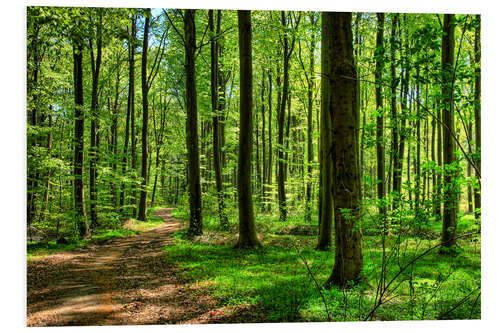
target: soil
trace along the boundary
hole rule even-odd
[[[68,252],[63,252],[28,262],[27,267],[27,326],[63,326],[175,324],[262,322],[263,316],[257,309],[244,306],[234,307],[222,307],[198,284],[182,281],[177,275],[178,269],[174,263],[170,262],[162,249],[172,241],[171,234],[185,227],[183,221],[171,217],[171,207],[155,211],[154,215],[163,219],[164,223],[158,228],[133,236],[114,239],[101,244],[95,244]]]

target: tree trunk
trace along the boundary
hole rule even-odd
[[[315,68],[315,47],[316,45],[315,36],[313,35],[310,42],[309,65],[309,71],[307,91],[307,173],[306,196],[306,202],[305,211],[306,221],[310,222],[312,218],[312,167],[314,156],[312,136],[313,126],[313,95]],[[317,19],[316,21],[313,12],[310,17],[312,26],[315,26]]]
[[[136,19],[135,15],[132,19],[132,34],[131,38],[132,42],[131,46],[132,48],[129,61],[129,93],[131,120],[131,158],[132,178],[133,182],[132,187],[132,203],[133,215],[137,214],[136,213],[137,189],[135,182],[137,174],[137,153],[136,149],[137,145],[136,130],[135,120],[136,116],[135,111],[135,61],[134,59],[135,57],[136,23]]]
[[[147,68],[147,62],[148,40],[150,16],[151,11],[149,8],[145,14],[145,20],[141,66],[142,92],[143,119],[142,124],[142,152],[141,175],[142,181],[141,185],[140,200],[138,210],[138,220],[146,221],[147,194],[148,172],[148,103]]]
[[[443,21],[442,50],[442,80],[443,112],[443,152],[444,180],[445,187],[443,192],[444,198],[443,223],[442,240],[442,248],[449,248],[456,244],[455,238],[457,223],[457,209],[458,203],[457,196],[456,171],[448,170],[456,161],[455,155],[455,144],[453,137],[455,132],[454,127],[454,104],[453,100],[454,68],[454,28],[455,22],[453,14],[445,14]]]
[[[319,216],[318,220],[319,228],[318,243],[315,249],[324,251],[330,248],[332,244],[332,218],[333,214],[332,191],[332,142],[332,122],[330,109],[332,106],[332,88],[330,80],[323,78],[332,74],[335,59],[333,57],[331,53],[335,51],[333,43],[333,30],[334,28],[332,20],[339,18],[329,13],[322,13],[322,21],[321,38],[322,42],[321,51],[321,100],[320,139],[320,150],[319,154],[320,162],[320,196],[318,204],[319,212]]]
[[[228,228],[228,221],[225,209],[224,197],[222,180],[221,159],[221,152],[220,137],[221,133],[219,121],[220,117],[219,104],[219,88],[218,80],[220,76],[218,65],[218,43],[216,39],[212,38],[211,43],[211,94],[212,110],[213,114],[212,118],[213,126],[213,159],[215,175],[217,193],[219,217],[220,224],[224,228]],[[214,29],[213,10],[209,10],[209,27],[213,37],[216,32]],[[221,26],[218,23],[218,28]]]
[[[392,133],[391,148],[392,171],[393,191],[397,190],[395,186],[396,182],[396,179],[398,175],[396,167],[399,159],[398,152],[398,131],[397,108],[396,100],[397,94],[396,89],[397,91],[398,82],[396,76],[395,68],[396,56],[396,31],[397,23],[399,19],[399,14],[393,14],[392,19],[391,31],[390,50],[391,61],[390,62],[391,84],[391,129]]]
[[[83,38],[76,36],[73,41],[74,78],[74,93],[75,113],[74,117],[75,129],[74,154],[74,189],[75,211],[75,218],[76,224],[80,237],[87,237],[90,235],[85,206],[84,187],[84,110],[83,81]]]
[[[284,33],[283,40],[283,94],[281,100],[281,105],[279,105],[278,122],[278,185],[278,202],[280,217],[280,221],[286,221],[287,213],[285,186],[285,165],[284,142],[284,132],[285,114],[288,94],[289,76],[289,54],[288,37],[287,33]],[[286,28],[285,13],[283,10],[281,13],[281,22],[284,28]]]
[[[239,218],[239,236],[238,241],[235,247],[239,248],[259,246],[255,225],[252,200],[251,185],[251,160],[253,144],[252,123],[253,119],[252,114],[252,103],[253,99],[252,88],[252,51],[251,42],[252,38],[251,27],[251,11],[238,10],[239,45],[240,67],[240,118],[239,125],[240,129],[239,136],[238,173],[238,196]]]
[[[323,90],[327,93],[325,104],[328,108],[332,121],[332,141],[327,143],[333,170],[333,178],[331,190],[333,194],[335,221],[335,261],[332,273],[326,284],[344,286],[350,281],[357,281],[363,266],[362,254],[361,233],[359,228],[361,191],[360,186],[359,157],[356,136],[356,82],[350,78],[356,77],[353,55],[351,21],[352,13],[322,13],[322,28],[324,48],[323,56],[328,56],[331,65],[326,67],[330,70],[322,76],[322,81],[327,81],[327,89]]]
[[[474,66],[475,64],[474,72],[475,76],[474,85],[474,110],[475,132],[475,157],[474,162],[477,170],[476,172],[476,176],[478,183],[475,187],[474,193],[475,215],[478,220],[481,218],[481,196],[480,192],[481,186],[481,174],[480,176],[481,168],[481,66],[480,33],[481,26],[480,28],[481,22],[480,15],[475,15],[478,21],[478,25],[475,30],[474,47]]]
[[[128,148],[130,136],[130,132],[134,133],[134,126],[130,126],[131,119],[133,124],[134,124],[133,120],[135,112],[134,111],[134,66],[135,42],[135,19],[132,19],[131,32],[128,39],[129,63],[129,85],[127,105],[127,110],[126,123],[124,145],[123,149],[122,166],[122,176],[126,176],[125,175],[127,167],[127,158]],[[125,185],[122,181],[121,187],[120,202],[120,206],[123,213],[123,207],[125,204]]]
[[[385,235],[386,223],[386,207],[384,202],[385,196],[385,166],[384,137],[384,127],[382,91],[382,80],[384,49],[383,41],[384,23],[385,16],[384,13],[377,13],[377,28],[375,58],[376,65],[375,74],[375,92],[377,112],[376,123],[376,144],[377,166],[377,192],[379,211],[384,227],[384,233]]]
[[[188,230],[188,234],[192,236],[202,234],[202,206],[200,176],[199,150],[198,141],[198,122],[197,99],[195,63],[196,40],[195,15],[195,10],[190,9],[186,9],[184,17],[185,37],[184,35],[185,45],[186,91],[186,103],[187,117],[186,122],[188,161],[188,175],[190,206],[190,221]]]

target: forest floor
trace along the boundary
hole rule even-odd
[[[204,292],[202,287],[194,283],[190,283],[179,277],[179,268],[162,256],[162,249],[172,242],[171,234],[185,227],[184,222],[171,216],[172,207],[154,211],[153,216],[163,219],[164,223],[160,227],[133,236],[118,238],[59,253],[28,261],[27,266],[27,326],[66,326],[99,325],[183,324],[192,323],[221,323],[259,321],[259,316],[254,309],[250,309],[244,306],[218,307],[216,300]]]

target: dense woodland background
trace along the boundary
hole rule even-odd
[[[221,261],[239,248],[258,248],[242,255],[258,254],[258,271],[268,271],[284,262],[282,293],[267,301],[245,275],[219,280],[214,292],[227,302],[254,302],[265,307],[272,320],[320,320],[480,318],[481,131],[480,15],[380,13],[331,13],[284,11],[256,11],[27,7],[27,215],[28,249],[50,248],[121,230],[124,220],[148,221],[152,208],[177,206],[175,215],[190,222],[170,250],[170,257],[193,270],[185,276],[192,279],[220,276]],[[300,284],[294,278],[298,269],[303,275]],[[231,264],[242,264],[238,253]],[[251,265],[257,259],[245,257]]]

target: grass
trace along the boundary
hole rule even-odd
[[[153,207],[148,209],[147,214],[147,221],[139,221],[135,219],[128,219],[120,228],[108,229],[100,229],[95,231],[92,235],[91,239],[81,239],[74,237],[68,239],[69,244],[57,244],[56,241],[27,241],[27,261],[44,259],[46,256],[60,252],[70,251],[77,248],[81,248],[94,243],[101,243],[111,239],[130,236],[157,228],[163,223],[162,219],[152,216],[152,212],[162,207]]]
[[[223,305],[253,305],[260,308],[269,322],[304,321],[324,321],[328,319],[322,297],[299,254],[304,258],[317,281],[322,285],[330,275],[334,259],[333,251],[327,252],[315,251],[316,235],[290,235],[291,231],[303,228],[314,229],[317,225],[315,220],[308,224],[300,216],[291,216],[286,223],[280,222],[277,217],[258,214],[256,222],[263,248],[249,250],[233,249],[236,239],[237,225],[234,217],[230,219],[230,231],[224,231],[219,228],[216,216],[204,216],[204,235],[191,240],[186,238],[183,231],[174,234],[174,242],[165,248],[165,256],[167,260],[178,265],[183,278],[201,286]],[[442,256],[435,249],[402,272],[391,286],[391,292],[386,294],[386,302],[377,309],[373,319],[380,320],[455,319],[480,318],[480,291],[476,290],[480,284],[480,237],[459,240],[460,250],[457,256]],[[335,321],[355,321],[364,319],[373,308],[382,254],[380,236],[364,236],[364,259],[363,282],[345,291],[334,287],[329,290],[321,288],[331,319]],[[432,246],[437,245],[440,239],[421,239],[413,237],[404,237],[402,242],[398,242],[396,234],[387,238],[388,263],[386,280],[390,281],[406,263]],[[173,215],[185,219],[187,212],[177,208]],[[469,224],[458,228],[466,231],[472,222],[462,219],[461,223]]]

